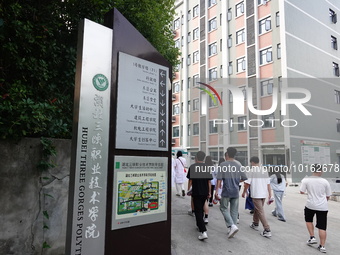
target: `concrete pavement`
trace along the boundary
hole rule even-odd
[[[244,209],[245,199],[241,197],[239,205],[240,221],[238,225],[239,231],[234,238],[228,239],[226,226],[218,205],[210,207],[208,228],[208,239],[204,241],[197,240],[199,233],[196,227],[195,218],[187,214],[190,207],[190,197],[181,198],[175,196],[175,192],[173,189],[172,204],[172,255],[200,255],[243,254],[250,255],[254,254],[261,255],[271,255],[322,254],[317,249],[318,244],[311,246],[306,245],[309,235],[306,228],[304,220],[304,208],[306,201],[306,195],[299,194],[299,187],[287,187],[283,203],[285,213],[287,222],[281,222],[271,215],[271,210],[275,207],[275,203],[269,205],[265,204],[266,215],[272,232],[272,238],[261,237],[260,232],[263,228],[260,222],[259,231],[255,231],[249,227],[252,221],[252,216],[249,211]],[[340,246],[340,202],[329,201],[329,206],[327,236],[326,244],[327,254],[339,254]],[[319,241],[317,229],[315,229],[315,236]]]

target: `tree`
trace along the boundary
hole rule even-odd
[[[58,0],[19,0],[15,1],[3,0],[0,4],[0,133],[2,139],[9,138],[19,138],[24,136],[35,137],[43,136],[61,138],[67,138],[71,137],[73,106],[73,97],[76,57],[76,49],[78,34],[78,24],[81,19],[86,18],[102,24],[106,12],[115,7],[157,48],[172,65],[177,64],[178,51],[174,46],[172,38],[171,27],[174,11],[174,0]]]

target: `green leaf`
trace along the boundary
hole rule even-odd
[[[52,247],[48,244],[47,244],[46,240],[43,244],[43,246],[44,250],[46,248],[50,248]]]
[[[54,198],[52,195],[45,193],[44,192],[44,196]]]
[[[83,1],[45,1],[43,5],[38,1],[5,1],[9,2],[0,6],[1,17],[0,22],[0,86],[1,90],[0,99],[0,133],[2,139],[12,138],[17,139],[24,137],[37,137],[72,138],[74,88],[78,37],[78,22],[85,17],[102,24],[105,13],[115,7],[137,28],[164,57],[174,66],[179,63],[179,52],[174,46],[173,37],[168,25],[173,22],[175,0],[85,0]],[[54,155],[53,150],[48,149],[49,156]]]
[[[43,214],[45,218],[49,219],[49,215],[47,211],[43,211]]]

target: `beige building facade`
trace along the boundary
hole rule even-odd
[[[340,56],[336,40],[340,37],[340,27],[336,17],[340,10],[340,3],[335,0],[305,1],[297,0],[183,0],[176,2],[176,15],[173,26],[175,43],[181,52],[181,62],[173,78],[172,141],[173,150],[183,150],[193,157],[198,150],[203,150],[217,161],[222,157],[228,145],[238,149],[237,159],[246,166],[251,156],[259,156],[263,165],[286,165],[294,167],[311,164],[313,159],[325,164],[339,164],[340,146],[340,87],[339,70]]]

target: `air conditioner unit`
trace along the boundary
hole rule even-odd
[[[172,122],[176,122],[176,116],[172,116]]]
[[[172,96],[172,100],[175,101],[176,99],[176,95],[174,93]]]
[[[229,11],[227,13],[227,19],[229,22],[232,18],[232,13],[233,12]]]
[[[172,145],[176,144],[176,140],[174,139],[172,139]]]
[[[177,34],[176,30],[173,30],[173,36],[175,37]]]
[[[230,65],[228,67],[228,73],[230,76],[233,72],[233,67],[234,66]]]
[[[232,38],[228,38],[227,45],[229,48],[232,47]]]

